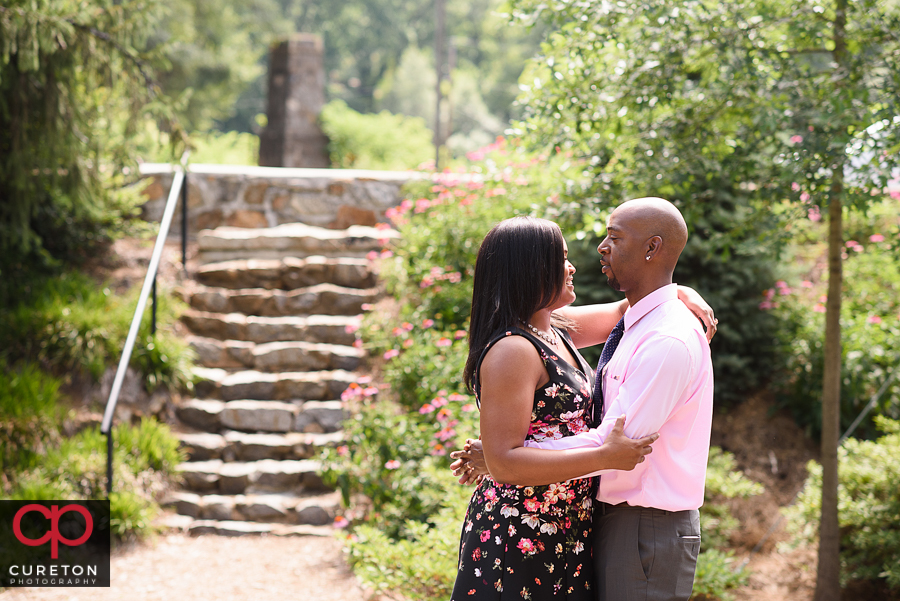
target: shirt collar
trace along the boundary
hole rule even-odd
[[[673,283],[659,288],[647,295],[636,303],[633,307],[629,307],[624,315],[625,323],[625,331],[629,330],[634,324],[651,311],[665,302],[673,300],[677,300],[677,285]]]

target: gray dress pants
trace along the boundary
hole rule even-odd
[[[691,595],[696,564],[700,548],[699,510],[690,510],[674,512],[650,508],[598,503],[594,510],[594,557],[597,601],[687,601]]]

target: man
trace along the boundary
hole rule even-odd
[[[603,471],[600,476],[594,512],[594,554],[599,601],[687,600],[690,596],[700,543],[699,508],[703,501],[712,416],[713,376],[707,337],[692,313],[679,301],[672,279],[675,266],[687,240],[687,227],[677,207],[660,198],[642,198],[622,203],[609,217],[606,236],[598,248],[604,273],[612,287],[626,294],[630,307],[611,335],[603,354],[594,395],[595,403],[603,418],[587,433],[542,443],[526,441],[526,446],[547,449],[565,449],[602,444],[619,415],[626,415],[625,434],[633,438],[660,432],[652,453],[632,471]]]

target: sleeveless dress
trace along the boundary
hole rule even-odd
[[[523,486],[500,484],[486,476],[471,497],[461,535],[458,573],[450,601],[478,600],[484,601],[565,599],[569,601],[593,601],[592,518],[591,479],[586,478],[542,486]],[[525,330],[513,326],[492,339],[478,363],[498,340],[511,335],[524,336],[536,347],[547,370],[550,381],[535,392],[527,440],[542,441],[570,436],[589,429],[592,403],[591,369],[577,351],[566,332],[556,329],[557,334],[581,366],[580,371],[557,355],[554,349]],[[480,387],[476,378],[475,393],[480,404]]]

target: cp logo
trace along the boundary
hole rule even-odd
[[[16,537],[19,541],[28,546],[39,546],[51,541],[51,558],[58,559],[58,543],[61,542],[68,546],[77,546],[87,542],[93,530],[93,521],[90,512],[83,506],[72,504],[64,506],[60,511],[57,505],[52,505],[50,510],[39,504],[30,504],[21,508],[16,514],[13,521],[13,530]],[[51,520],[51,527],[49,532],[37,539],[29,539],[22,534],[21,527],[22,516],[32,511],[36,511]],[[71,510],[81,514],[85,520],[85,531],[82,536],[74,540],[67,539],[59,533],[58,523],[61,515]]]

